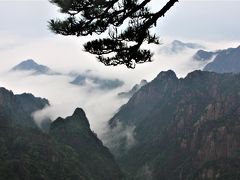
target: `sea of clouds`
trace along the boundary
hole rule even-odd
[[[197,49],[187,49],[175,54],[162,53],[160,49],[168,45],[173,40],[167,39],[161,39],[162,44],[158,46],[152,46],[150,47],[155,53],[153,62],[137,65],[135,69],[129,69],[125,66],[113,67],[107,67],[97,61],[94,56],[82,50],[82,44],[86,39],[67,38],[58,36],[58,38],[44,38],[40,40],[30,41],[23,44],[19,43],[20,38],[8,42],[6,37],[4,43],[9,44],[9,48],[0,49],[0,86],[4,87],[11,90],[17,94],[28,92],[40,97],[47,98],[50,102],[51,106],[47,107],[41,111],[34,113],[34,117],[37,123],[40,123],[43,118],[48,117],[53,121],[59,116],[64,117],[71,115],[76,107],[82,107],[85,111],[90,122],[92,130],[97,133],[100,138],[106,130],[106,126],[108,121],[128,99],[118,98],[117,93],[130,90],[137,82],[138,84],[143,78],[150,82],[159,72],[171,69],[175,71],[178,77],[184,77],[190,72],[197,69],[202,69],[206,63],[195,61],[191,58],[197,51]],[[89,70],[95,76],[108,79],[113,79],[118,78],[126,83],[121,87],[111,90],[103,90],[96,88],[91,84],[87,84],[83,86],[77,86],[70,83],[74,78],[68,75],[70,72],[83,73]],[[62,75],[40,75],[34,76],[29,72],[8,72],[11,68],[22,61],[30,58],[35,60],[37,63],[45,65],[49,67],[54,71],[62,73]],[[209,50],[223,49],[229,47],[236,47],[239,45],[235,42],[209,43],[197,41]]]

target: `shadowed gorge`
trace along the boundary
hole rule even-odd
[[[118,139],[118,146],[109,146],[123,169],[135,179],[151,179],[155,180],[160,179],[212,179],[216,178],[223,179],[239,179],[239,171],[240,129],[240,102],[240,76],[232,74],[219,74],[199,71],[195,71],[189,74],[183,79],[178,79],[173,71],[161,72],[154,80],[143,87],[131,98],[109,122],[111,129],[110,134],[114,137],[121,133],[112,134],[120,122],[122,129],[132,127],[134,127],[133,136],[135,142],[132,147],[124,151],[128,139],[125,137]]]
[[[89,123],[83,110],[77,108],[72,116],[70,116],[65,119],[59,118],[51,124],[49,134],[42,132],[35,124],[31,116],[31,113],[44,107],[50,103],[45,99],[37,98],[30,94],[15,95],[11,92],[1,87],[0,92],[0,100],[1,104],[0,115],[0,173],[1,179],[21,180],[30,179],[47,179],[45,180],[62,179],[99,180],[125,179],[118,166],[115,162],[113,157],[108,150],[90,129]]]

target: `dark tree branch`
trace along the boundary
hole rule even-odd
[[[140,3],[136,0],[62,0],[49,0],[60,7],[61,12],[68,14],[70,16],[64,20],[50,20],[49,25],[50,29],[55,33],[65,35],[86,36],[94,33],[101,34],[113,27],[114,31],[109,31],[109,37],[88,42],[83,46],[88,53],[96,54],[99,61],[107,65],[111,65],[115,66],[119,64],[125,64],[127,67],[134,68],[136,63],[150,62],[153,54],[148,50],[140,49],[143,42],[159,44],[159,41],[156,35],[151,35],[149,30],[155,25],[157,24],[157,20],[165,15],[178,0],[169,0],[160,10],[152,14],[147,6],[151,0],[144,0]],[[128,22],[128,26],[122,31],[118,30],[125,21]]]

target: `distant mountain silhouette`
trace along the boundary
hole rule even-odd
[[[134,85],[132,89],[127,92],[122,92],[118,93],[118,96],[122,98],[129,98],[134,94],[142,87],[147,84],[147,81],[145,80],[140,80],[142,81],[138,84]]]
[[[71,83],[75,85],[83,86],[87,84],[87,82],[88,82],[94,85],[98,88],[102,90],[109,90],[114,89],[120,87],[124,84],[124,82],[118,79],[107,79],[95,76],[88,74],[79,74]]]
[[[53,71],[48,67],[43,65],[41,65],[37,63],[33,60],[32,59],[28,59],[28,60],[23,61],[17,65],[13,67],[10,71],[32,71],[32,74],[35,75],[45,74],[46,75],[55,75],[60,74]]]
[[[161,48],[159,52],[161,53],[170,54],[176,54],[185,50],[190,49],[201,49],[205,48],[201,45],[196,43],[186,43],[178,40],[174,40],[174,41],[167,45]]]
[[[239,73],[240,71],[240,46],[236,48],[230,48],[222,50],[211,51],[199,50],[193,57],[194,60],[203,62],[207,62],[203,70],[206,71],[208,71],[220,73]]]
[[[213,61],[208,64],[204,67],[204,71],[210,71],[220,73],[239,73],[240,71],[240,46],[236,48],[231,48],[224,50],[222,50],[215,52],[216,57],[215,57]]]
[[[203,50],[198,50],[196,54],[194,54],[193,59],[199,61],[204,61],[202,62],[207,61],[208,61],[212,59],[214,56],[215,54],[216,56],[219,52],[218,51],[214,52],[211,52]]]

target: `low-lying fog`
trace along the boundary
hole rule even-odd
[[[4,87],[11,90],[15,93],[20,93],[27,92],[32,93],[36,96],[47,98],[50,102],[51,106],[34,114],[36,122],[38,122],[45,117],[49,117],[53,120],[60,116],[65,117],[71,115],[76,107],[82,107],[85,111],[90,122],[92,130],[100,137],[105,130],[106,123],[122,104],[126,103],[127,99],[120,98],[116,95],[120,92],[130,90],[132,86],[144,79],[151,81],[161,71],[171,69],[175,71],[178,77],[184,77],[188,73],[197,69],[202,69],[205,63],[195,61],[191,58],[197,51],[197,49],[187,49],[175,54],[165,53],[159,49],[167,46],[170,41],[161,40],[164,44],[150,47],[155,51],[154,62],[137,65],[135,70],[128,69],[124,66],[116,67],[106,67],[95,59],[94,56],[82,51],[81,41],[69,38],[60,38],[58,39],[44,39],[39,42],[35,42],[27,43],[22,46],[16,46],[0,52],[1,65],[0,86]],[[83,73],[90,70],[92,75],[106,79],[111,79],[118,78],[126,83],[121,87],[111,90],[102,90],[98,88],[91,83],[87,83],[83,86],[77,86],[69,83],[75,78],[66,74],[72,72],[79,73]],[[8,72],[12,67],[24,60],[29,59],[34,59],[37,63],[45,65],[49,67],[54,71],[62,73],[64,75],[31,75],[31,72]],[[237,43],[208,43],[198,42],[209,50],[222,49],[229,47],[236,47]]]

